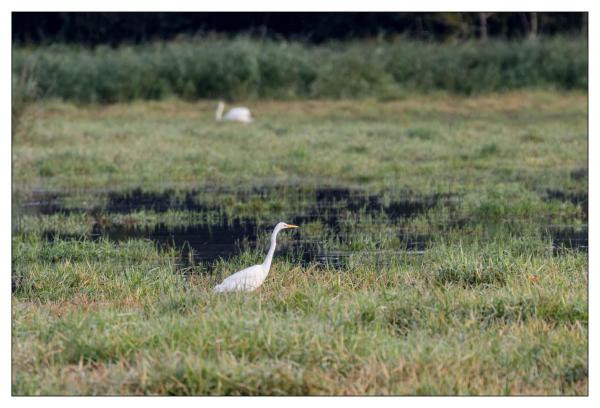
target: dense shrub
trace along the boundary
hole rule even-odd
[[[587,89],[587,42],[579,38],[556,37],[527,41],[502,41],[442,43],[412,41],[400,39],[392,42],[370,41],[335,43],[313,46],[292,42],[259,41],[246,38],[231,40],[211,39],[178,41],[112,48],[103,46],[92,49],[61,45],[32,48],[15,48],[13,52],[13,76],[20,75],[26,63],[33,64],[35,78],[42,95],[81,102],[113,102],[140,99],[158,99],[172,95],[187,98],[328,98],[373,96],[386,98],[398,96],[407,91],[432,91],[439,90],[465,94],[526,88]]]

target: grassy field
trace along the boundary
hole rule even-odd
[[[335,394],[489,394],[582,395],[588,393],[588,252],[557,247],[547,227],[587,227],[587,95],[579,92],[521,91],[468,98],[441,94],[411,96],[399,100],[248,102],[257,120],[249,126],[213,122],[214,103],[173,100],[80,106],[49,100],[28,107],[13,141],[13,202],[12,390],[15,395],[60,394]],[[261,227],[256,245],[247,245],[238,256],[217,263],[208,275],[199,264],[180,269],[178,248],[162,248],[145,239],[114,240],[92,237],[96,225],[156,226],[208,225],[224,217],[254,219]],[[210,291],[223,276],[263,259],[268,228],[279,221],[300,222],[302,238],[354,255],[339,268],[300,264],[294,255],[277,255],[264,286],[252,294],[217,296]],[[130,193],[134,188],[168,197],[168,209],[137,208],[124,212],[110,211],[113,194]],[[369,201],[351,209],[349,196],[323,206],[317,191],[324,187],[357,190],[382,200],[380,210],[367,209]],[[58,200],[63,212],[25,212],[20,203],[35,200],[38,193]],[[428,235],[426,249],[417,255],[406,249],[399,231]],[[450,197],[421,207],[412,198],[437,196]],[[193,201],[195,210],[177,206],[180,201]],[[335,231],[326,221],[332,213],[337,218]],[[281,233],[282,246],[295,234]],[[304,217],[317,207],[320,212],[313,218]],[[48,240],[48,230],[58,233]]]
[[[206,186],[248,187],[252,185],[305,183],[356,186],[376,190],[409,188],[417,192],[491,189],[496,192],[511,188],[521,193],[548,188],[586,192],[587,179],[571,177],[571,173],[586,166],[587,142],[587,100],[585,94],[540,92],[511,92],[500,96],[461,97],[457,96],[412,96],[398,101],[380,102],[375,100],[353,101],[275,102],[254,101],[250,105],[257,121],[250,126],[214,122],[215,102],[184,103],[179,100],[79,107],[59,102],[43,102],[29,107],[22,134],[17,133],[13,150],[13,180],[16,189],[32,190],[93,189],[128,189],[136,187],[156,191],[169,187],[183,188]]]

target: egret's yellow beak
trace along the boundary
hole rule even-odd
[[[299,226],[290,224],[286,224],[286,228],[299,228]]]

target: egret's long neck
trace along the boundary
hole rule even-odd
[[[224,104],[220,103],[219,102],[217,109],[215,113],[215,117],[217,121],[220,121],[222,119],[222,115],[224,110]]]
[[[267,274],[270,269],[270,268],[273,256],[275,251],[276,245],[276,237],[279,231],[279,230],[275,229],[272,234],[271,236],[270,247],[267,255],[262,265]]]

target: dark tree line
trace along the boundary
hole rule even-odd
[[[422,13],[390,12],[383,13],[365,12],[326,13],[306,12],[293,13],[275,12],[220,12],[216,13],[198,12],[129,12],[101,13],[85,12],[13,12],[12,17],[13,44],[42,44],[52,42],[77,43],[88,45],[109,44],[114,46],[124,42],[137,43],[153,40],[169,40],[181,35],[201,35],[210,31],[232,36],[242,33],[260,37],[293,39],[316,43],[331,40],[341,40],[377,36],[405,35],[412,38],[436,40],[479,38],[531,38],[541,35],[587,35],[587,13],[576,12],[562,13],[533,12],[501,13],[496,12]]]

